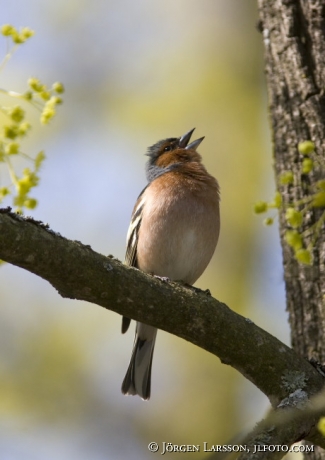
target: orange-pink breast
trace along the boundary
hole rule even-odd
[[[200,276],[207,266],[215,250],[218,240],[220,227],[219,206],[219,194],[217,182],[211,176],[207,176],[207,180],[199,180],[182,176],[176,173],[162,176],[154,181],[150,186],[150,193],[144,195],[145,203],[139,235],[137,250],[137,266],[144,271],[167,277],[174,280],[181,280],[192,285]]]

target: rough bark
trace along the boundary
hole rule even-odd
[[[279,176],[285,171],[294,171],[294,184],[285,186],[279,186],[284,205],[280,212],[280,234],[283,252],[283,259],[287,306],[291,328],[291,336],[293,349],[302,356],[315,359],[321,362],[325,362],[325,310],[324,306],[325,282],[325,234],[323,230],[313,247],[313,264],[310,266],[299,264],[284,239],[284,234],[289,227],[285,219],[285,205],[304,198],[308,193],[309,185],[318,179],[324,179],[324,170],[320,167],[307,175],[301,173],[302,156],[297,149],[298,143],[305,140],[312,140],[315,144],[318,157],[324,159],[325,119],[325,0],[259,0],[260,23],[265,49],[266,72],[269,102],[274,148],[274,163],[276,179],[279,185]],[[303,230],[307,231],[319,218],[323,210],[312,209],[306,215],[303,224]],[[325,452],[312,453],[313,458],[325,458]],[[308,243],[312,237],[311,231],[304,241]]]

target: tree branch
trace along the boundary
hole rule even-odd
[[[288,452],[303,452],[300,446],[292,447],[292,445],[304,439],[310,442],[313,446],[301,447],[307,452],[316,452],[315,445],[325,448],[325,440],[319,431],[314,428],[325,409],[325,397],[324,390],[310,399],[305,391],[297,390],[280,402],[275,410],[271,410],[265,419],[260,421],[252,431],[244,436],[237,436],[226,444],[245,446],[245,451],[238,457],[238,460],[263,459],[271,458],[280,459]],[[217,452],[209,457],[209,460],[231,460],[235,457],[233,453]]]
[[[239,457],[238,460],[245,460],[251,458],[248,452],[253,452],[256,459],[263,459],[269,458],[271,453],[274,459],[280,459],[287,453],[293,444],[305,439],[318,446],[325,447],[325,441],[323,436],[314,428],[324,408],[324,401],[320,404],[320,395],[309,399],[306,392],[301,390],[296,390],[281,402],[275,410],[270,412],[264,421],[263,419],[246,438],[242,444],[246,445],[248,450]]]
[[[323,385],[323,378],[310,363],[274,337],[257,326],[251,321],[232,311],[223,303],[213,298],[205,292],[200,292],[177,283],[165,282],[131,267],[127,267],[111,256],[106,257],[93,251],[90,246],[86,246],[77,241],[71,241],[54,232],[42,223],[10,212],[10,208],[0,209],[0,258],[12,264],[25,269],[45,279],[64,297],[88,301],[131,318],[154,326],[178,336],[218,356],[223,363],[234,367],[262,391],[270,400],[274,408],[287,396],[297,390],[304,390],[309,398],[319,392]]]

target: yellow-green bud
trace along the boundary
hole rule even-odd
[[[39,95],[43,100],[48,101],[50,99],[51,95],[49,91],[44,90],[40,92]]]
[[[302,248],[302,238],[300,234],[296,231],[292,230],[287,230],[284,235],[284,238],[288,245],[296,250],[296,251]]]
[[[24,206],[29,209],[34,209],[37,205],[37,200],[32,198],[30,198],[24,201]]]
[[[42,124],[47,124],[54,116],[56,112],[55,113],[55,109],[50,106],[48,106],[48,103],[47,103],[44,108],[40,119]]]
[[[308,155],[314,152],[315,149],[315,145],[313,141],[308,140],[306,141],[300,142],[298,145],[298,150],[301,154],[306,155]]]
[[[31,128],[31,127],[30,123],[26,122],[22,122],[18,127],[18,134],[19,136],[23,136],[27,134],[27,133]]]
[[[2,35],[7,36],[9,36],[13,34],[16,30],[13,26],[9,24],[6,24],[1,27],[1,31]]]
[[[53,107],[58,104],[61,104],[63,102],[61,97],[57,96],[52,96],[48,102],[47,101],[47,105]]]
[[[321,417],[319,421],[318,420],[317,428],[322,435],[325,436],[325,417]]]
[[[254,208],[254,212],[257,214],[263,213],[267,211],[268,207],[267,203],[264,201],[260,201],[256,203],[255,202]]]
[[[33,89],[36,92],[41,92],[43,89],[43,85],[40,81],[40,80],[34,77],[32,77],[28,79],[28,84],[32,90]]]
[[[18,180],[16,186],[18,193],[18,195],[23,196],[27,195],[32,186],[31,182],[27,176],[25,176]]]
[[[311,265],[312,263],[312,256],[309,250],[305,249],[300,249],[296,251],[295,252],[295,257],[297,261],[306,265]]]
[[[264,219],[264,224],[267,226],[269,226],[273,224],[274,223],[274,219],[270,217]]]
[[[38,183],[39,178],[38,177],[35,173],[31,172],[29,168],[25,168],[23,172],[23,177],[20,178],[15,185],[18,193],[18,195],[15,199],[15,204],[19,206],[23,206],[25,204],[23,204],[26,198],[26,196],[32,187],[37,185]]]
[[[6,154],[10,155],[17,154],[18,154],[20,146],[18,142],[10,142],[5,146],[5,150]]]
[[[293,208],[288,208],[285,216],[288,223],[294,228],[298,228],[302,223],[303,217],[301,212]]]
[[[31,29],[28,27],[23,27],[20,31],[20,35],[26,40],[31,37],[35,34],[35,31]]]
[[[304,158],[303,162],[302,163],[302,172],[303,174],[307,174],[312,171],[313,167],[313,160],[309,158]]]
[[[277,191],[275,194],[274,199],[274,204],[276,208],[280,208],[282,204],[282,197],[280,193],[280,192]]]
[[[275,195],[272,202],[268,203],[268,207],[275,208],[279,209],[281,207],[282,203],[282,198],[280,192],[277,191],[275,194]]]
[[[17,44],[21,44],[24,43],[25,40],[23,36],[16,31],[11,34],[13,42]]]
[[[65,89],[62,83],[60,82],[56,82],[52,85],[52,89],[57,93],[60,94],[64,93]]]
[[[14,122],[19,123],[24,119],[25,115],[25,111],[19,106],[15,106],[8,111],[8,114]]]
[[[10,192],[8,188],[6,187],[1,187],[0,190],[0,197],[2,198],[9,194]]]
[[[294,180],[294,176],[292,172],[290,171],[286,171],[282,173],[280,177],[280,181],[281,185],[283,185],[292,184]]]
[[[28,179],[28,180],[31,184],[31,186],[34,186],[38,184],[38,180],[39,180],[38,176],[28,168],[26,168],[23,170],[24,178]]]
[[[325,191],[321,191],[313,195],[313,198],[311,203],[313,207],[325,207]]]
[[[4,136],[5,138],[14,139],[18,136],[18,129],[16,125],[12,125],[8,126],[4,126]]]
[[[317,180],[316,186],[318,189],[323,190],[325,191],[325,180],[319,180],[318,182]]]
[[[33,93],[30,91],[26,91],[23,96],[25,100],[26,99],[28,101],[32,100],[33,96]]]
[[[40,151],[37,155],[35,159],[35,167],[37,171],[40,167],[42,163],[46,157],[45,156],[44,151]]]

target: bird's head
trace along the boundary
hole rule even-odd
[[[149,182],[164,173],[177,167],[177,165],[189,162],[201,162],[201,157],[196,150],[205,137],[203,137],[189,143],[191,136],[195,129],[195,128],[178,138],[169,138],[159,141],[148,149],[147,155],[149,159],[146,166],[147,172],[147,178]]]

